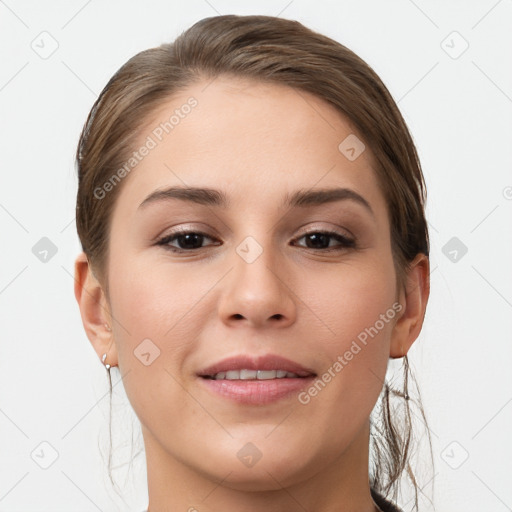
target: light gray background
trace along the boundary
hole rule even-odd
[[[130,507],[117,500],[107,480],[97,444],[107,447],[108,404],[106,375],[83,330],[73,291],[73,262],[80,249],[73,219],[77,184],[73,159],[79,132],[94,101],[112,74],[136,52],[171,40],[198,19],[219,14],[269,14],[294,19],[345,44],[368,62],[382,78],[400,107],[418,147],[428,187],[428,215],[431,231],[431,294],[424,330],[409,354],[420,385],[435,447],[435,503],[437,512],[503,512],[512,509],[512,345],[511,341],[512,85],[512,0],[452,1],[403,0],[389,1],[264,1],[190,0],[186,6],[176,1],[121,2],[79,1],[18,2],[0,0],[0,29],[2,64],[0,71],[0,121],[1,159],[0,220],[2,240],[0,283],[1,338],[0,377],[0,512],[141,510],[148,504],[143,455],[140,451],[125,490]],[[132,414],[127,406],[121,383],[114,388],[114,447],[127,460],[130,455]],[[49,238],[58,252],[41,262],[40,239]],[[122,482],[124,468],[116,476]],[[120,376],[113,371],[114,384]]]

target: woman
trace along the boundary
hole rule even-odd
[[[83,251],[75,261],[75,292],[87,336],[107,370],[118,365],[128,398],[141,423],[147,462],[149,512],[183,511],[394,511],[401,475],[407,472],[417,491],[408,456],[410,429],[407,352],[420,333],[429,294],[429,240],[424,212],[425,188],[417,153],[405,123],[387,89],[369,66],[346,47],[293,21],[273,17],[228,15],[202,19],[170,44],[142,52],[130,59],[110,80],[91,110],[78,144],[77,228]],[[392,390],[385,380],[389,358],[404,360],[404,391]],[[405,431],[389,405],[394,397],[405,403]],[[370,416],[381,397],[381,424]]]

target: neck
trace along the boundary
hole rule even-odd
[[[368,475],[369,437],[369,422],[366,422],[353,441],[340,457],[326,465],[322,464],[322,457],[312,462],[307,469],[307,473],[295,474],[291,470],[286,476],[286,483],[281,475],[279,481],[272,473],[272,468],[266,468],[265,477],[259,478],[257,483],[236,479],[233,474],[214,475],[201,472],[171,454],[143,427],[147,466],[149,505],[148,512],[174,512],[178,511],[191,512],[231,512],[249,509],[253,512],[287,512],[291,510],[307,510],[311,512],[375,512],[379,510],[371,497]]]

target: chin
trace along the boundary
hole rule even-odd
[[[249,492],[278,490],[285,486],[297,484],[313,476],[317,470],[317,460],[307,458],[303,445],[295,450],[282,446],[273,446],[267,441],[266,446],[260,450],[253,444],[248,442],[236,448],[235,456],[231,456],[234,450],[231,445],[222,453],[212,454],[206,459],[208,463],[204,464],[205,460],[201,459],[202,472],[208,474],[208,478],[222,483],[222,486],[236,490]],[[219,459],[224,461],[220,464],[211,462]]]
[[[290,466],[285,469],[277,468],[272,463],[264,465],[261,460],[255,467],[247,468],[232,467],[229,476],[226,478],[227,472],[221,475],[216,472],[216,481],[222,481],[222,486],[238,491],[251,492],[260,492],[282,490],[282,488],[301,482],[307,477],[303,474],[299,474],[296,468]]]

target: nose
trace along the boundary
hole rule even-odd
[[[254,242],[248,244],[249,251],[243,252],[243,244],[234,253],[230,263],[233,267],[224,280],[224,288],[219,303],[219,315],[224,323],[231,326],[244,324],[253,327],[274,327],[285,328],[296,321],[296,299],[290,279],[280,255],[272,254],[270,249],[254,247]],[[257,258],[253,259],[256,251]]]

